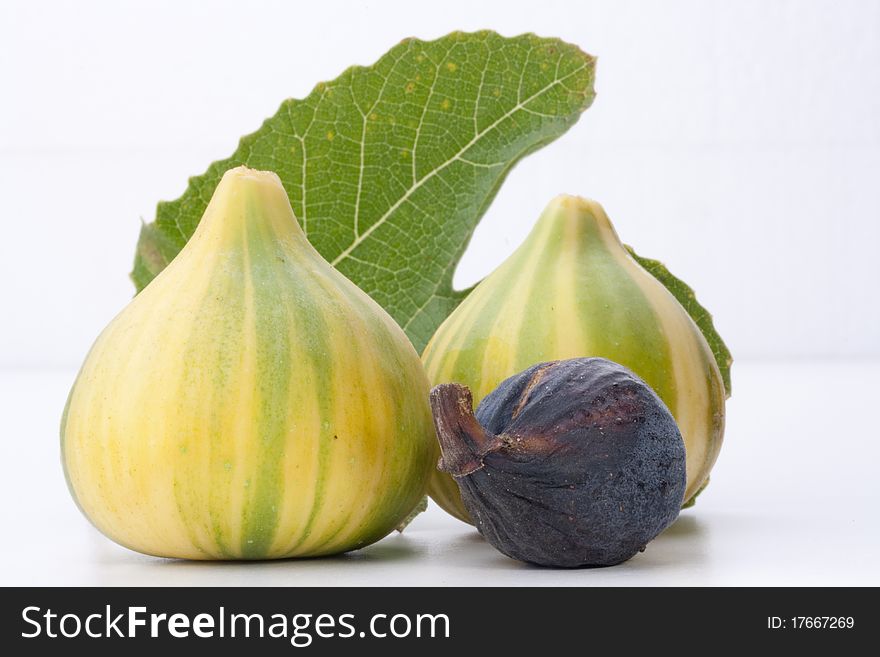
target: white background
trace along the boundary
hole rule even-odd
[[[70,381],[93,339],[134,293],[128,278],[140,222],[152,220],[157,200],[179,197],[188,178],[233,151],[240,136],[256,129],[288,97],[304,97],[318,81],[334,78],[350,64],[370,64],[403,37],[435,38],[455,29],[492,28],[508,36],[527,31],[565,38],[598,57],[596,101],[569,133],[515,168],[479,228],[455,278],[463,286],[485,275],[514,249],[548,201],[560,191],[594,197],[604,205],[622,237],[644,255],[660,259],[694,287],[737,359],[725,446],[710,488],[695,511],[629,565],[565,580],[557,571],[521,570],[436,509],[416,521],[407,536],[391,538],[350,561],[303,566],[292,581],[358,583],[403,579],[399,583],[492,583],[474,572],[514,573],[506,583],[879,583],[876,475],[870,465],[879,456],[875,415],[880,337],[877,249],[880,233],[880,1],[513,2],[335,2],[28,2],[5,0],[0,6],[0,451],[6,465],[1,499],[21,502],[3,509],[26,540],[6,543],[0,582],[168,583],[183,572],[191,583],[243,578],[245,571],[175,568],[169,572],[92,534],[67,497],[57,459],[57,422]]]
[[[522,162],[510,176],[478,230],[456,278],[463,286],[486,274],[510,253],[554,194],[564,192],[593,197],[604,205],[623,239],[693,285],[737,357],[880,356],[877,248],[880,238],[880,4],[872,0],[694,2],[474,2],[185,2],[5,2],[0,5],[0,196],[2,200],[0,250],[0,365],[78,366],[95,336],[134,293],[128,278],[141,220],[152,221],[157,200],[179,197],[188,178],[235,150],[239,137],[254,130],[288,97],[304,97],[318,81],[334,78],[351,63],[369,64],[405,36],[433,38],[453,30],[491,27],[509,36],[526,31],[561,37],[598,56],[596,101],[568,135]]]

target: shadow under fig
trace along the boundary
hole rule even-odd
[[[330,563],[360,563],[397,561],[417,558],[422,552],[412,541],[402,534],[396,534],[364,548],[339,554],[305,557],[294,557],[275,559],[241,560],[211,560],[199,561],[180,559],[160,559],[153,562],[168,568],[181,568],[189,566],[200,567],[217,566],[235,568],[243,564],[270,567],[283,567],[288,568],[299,565],[305,568]]]
[[[678,516],[677,520],[660,535],[657,540],[665,537],[673,539],[682,538],[686,538],[691,539],[708,536],[708,527],[700,521],[697,515],[686,512]]]
[[[328,571],[328,565],[343,578],[345,569],[365,575],[374,567],[392,563],[403,564],[442,559],[443,567],[452,570],[491,570],[523,573],[527,577],[520,584],[529,584],[529,573],[569,573],[563,581],[586,584],[591,576],[586,573],[605,573],[650,572],[699,562],[707,552],[710,533],[708,523],[696,514],[685,512],[641,553],[624,563],[609,567],[549,568],[517,561],[499,552],[483,538],[475,528],[464,524],[455,531],[451,531],[439,548],[443,555],[438,555],[438,546],[431,547],[402,533],[396,533],[366,548],[341,554],[317,557],[245,561],[196,561],[137,556],[135,563],[131,562],[132,553],[114,552],[113,556],[104,560],[104,566],[133,567],[126,578],[131,583],[198,585],[212,572],[222,571],[231,584],[248,584],[251,577],[269,574],[279,584],[296,585],[299,577]]]
[[[246,585],[252,583],[255,577],[264,583],[268,574],[272,581],[281,584],[296,585],[299,577],[327,571],[329,566],[344,577],[344,569],[351,568],[362,571],[381,564],[410,562],[424,556],[423,551],[410,539],[398,533],[366,548],[341,554],[315,557],[259,560],[206,560],[202,561],[151,557],[128,552],[118,552],[105,561],[105,566],[112,566],[107,573],[107,583],[116,582],[120,574],[128,584],[169,585],[201,585],[212,575],[222,573],[224,580],[231,585]]]
[[[695,514],[685,512],[679,516],[673,524],[646,546],[645,552],[637,554],[626,562],[612,566],[589,566],[577,568],[555,568],[521,562],[506,556],[490,545],[475,529],[458,534],[450,542],[450,550],[466,554],[467,558],[447,561],[449,566],[473,567],[477,564],[481,567],[502,570],[546,572],[601,572],[605,573],[632,570],[644,571],[697,562],[708,547],[709,526]]]
[[[678,519],[647,546],[645,552],[636,555],[621,566],[634,571],[645,571],[686,566],[693,567],[705,561],[708,554],[710,531],[707,522],[694,513],[684,512]]]

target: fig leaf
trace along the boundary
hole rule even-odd
[[[685,309],[703,334],[715,358],[721,374],[727,397],[731,395],[731,381],[730,372],[733,360],[732,355],[714,326],[712,315],[697,301],[696,296],[692,288],[671,273],[662,262],[655,260],[638,256],[631,247],[627,246],[630,255],[646,270],[667,288]]]
[[[192,235],[221,176],[228,168],[243,165],[279,174],[296,215],[312,244],[328,261],[382,305],[404,329],[419,352],[438,326],[468,293],[453,289],[452,276],[475,228],[511,168],[521,159],[565,133],[592,103],[595,59],[568,42],[528,34],[508,39],[488,30],[474,33],[456,32],[433,41],[403,40],[370,67],[351,67],[333,81],[319,84],[304,100],[289,99],[255,132],[243,138],[231,157],[212,163],[204,174],[192,178],[180,199],[159,203],[155,221],[142,227],[131,277],[140,292],[173,258]]]

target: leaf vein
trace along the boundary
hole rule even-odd
[[[413,185],[374,223],[337,256],[330,263],[335,266],[342,261],[370,235],[378,228],[414,193],[428,181],[455,162],[486,134],[522,108],[523,104],[527,103],[545,93],[554,86],[585,69],[588,64],[584,63],[563,77],[555,80],[536,92],[524,101],[519,102],[510,110],[497,119],[456,152],[453,156],[431,171],[427,173]]]

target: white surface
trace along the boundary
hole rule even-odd
[[[876,303],[876,245],[880,240],[876,191],[880,173],[880,2],[869,0],[542,1],[338,2],[156,0],[150,2],[5,0],[0,5],[0,226],[0,291],[4,312],[0,327],[0,366],[78,366],[96,335],[132,296],[128,278],[141,218],[152,220],[157,200],[179,197],[188,178],[233,151],[239,137],[256,129],[288,97],[304,97],[319,80],[332,79],[352,63],[369,64],[406,35],[432,39],[455,29],[493,28],[508,36],[526,31],[565,38],[599,57],[596,101],[569,134],[515,168],[480,227],[456,278],[464,286],[488,272],[513,250],[551,197],[562,191],[593,197],[603,203],[623,238],[644,255],[661,259],[694,287],[737,356],[880,355],[880,304]]]
[[[734,398],[729,402],[727,438],[710,486],[693,509],[684,512],[675,525],[627,563],[612,568],[588,570],[550,570],[520,564],[493,550],[473,529],[449,517],[437,507],[417,518],[403,535],[394,535],[364,550],[337,558],[253,563],[196,563],[144,557],[115,545],[92,529],[78,512],[67,492],[59,462],[57,424],[74,372],[0,371],[0,415],[2,422],[0,495],[5,531],[0,546],[0,585],[391,585],[880,585],[880,497],[876,483],[880,451],[876,401],[880,361],[840,363],[743,362],[734,366]]]

